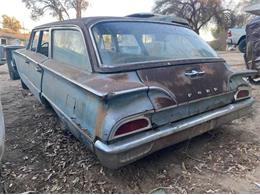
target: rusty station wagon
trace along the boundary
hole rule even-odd
[[[43,25],[33,29],[27,48],[14,51],[14,57],[23,87],[28,88],[42,104],[49,105],[55,110],[60,118],[71,132],[94,152],[102,164],[110,168],[118,168],[166,147],[206,132],[220,125],[249,113],[254,100],[251,96],[251,88],[244,78],[254,74],[254,71],[238,72],[231,71],[228,64],[222,59],[218,57],[214,50],[186,25],[132,17],[91,17],[78,20],[71,20]]]

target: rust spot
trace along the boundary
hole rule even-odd
[[[106,115],[106,111],[103,104],[101,104],[98,109],[96,120],[95,133],[95,134],[97,137],[101,137],[102,135],[101,130],[103,125],[104,119]]]
[[[117,80],[113,80],[108,78],[96,78],[89,80],[86,85],[98,91],[106,93],[120,91],[125,90],[132,89],[136,88],[144,86],[143,85],[143,84],[138,82],[125,80],[121,82]]]
[[[109,76],[110,79],[117,80],[128,80],[128,74],[117,74]]]
[[[174,94],[176,98],[176,102],[181,103],[198,99],[205,97],[222,93],[227,91],[227,87],[229,70],[228,70],[223,62],[216,62],[212,63],[201,63],[188,65],[174,66],[146,69],[137,71],[140,77],[146,85],[151,86],[160,86]],[[193,70],[204,71],[206,73],[193,79],[185,75],[186,72]],[[192,93],[193,94],[190,98],[188,95]],[[216,91],[212,90],[215,88],[219,89]],[[205,92],[210,91],[211,92]]]
[[[204,70],[206,74],[213,75],[215,74],[215,72],[213,68],[208,66],[209,65],[202,64],[200,67],[200,68],[203,72]]]
[[[164,97],[157,97],[156,99],[155,97],[155,102],[157,107],[159,108],[157,109],[162,108],[168,107],[176,105],[176,102],[171,99]]]

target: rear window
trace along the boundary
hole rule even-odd
[[[153,61],[177,60],[188,59],[194,59],[213,58],[217,57],[216,52],[195,33],[191,30],[183,27],[168,24],[145,22],[103,22],[95,25],[92,29],[92,31],[99,54],[101,65],[117,66],[132,63],[139,63]]]

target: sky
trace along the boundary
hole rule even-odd
[[[90,5],[86,11],[81,15],[86,16],[123,16],[134,13],[141,12],[151,12],[154,4],[154,0],[90,0]],[[38,25],[39,25],[57,20],[54,18],[47,13],[41,19],[37,21],[33,21],[30,17],[30,10],[28,10],[22,0],[0,0],[0,17],[4,14],[16,17],[22,24],[25,28],[29,30]],[[73,13],[70,14],[73,16]]]
[[[86,11],[81,15],[86,16],[123,16],[135,13],[144,12],[151,12],[154,6],[155,0],[90,0],[90,5]],[[30,30],[36,26],[57,20],[54,18],[47,13],[37,21],[33,21],[30,16],[30,10],[28,10],[22,0],[0,0],[0,16],[5,14],[9,16],[13,16],[19,20],[24,28]],[[208,41],[212,40],[213,38],[209,30],[210,29],[204,29],[201,33],[202,38]],[[75,13],[71,13],[72,16]]]

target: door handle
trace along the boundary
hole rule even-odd
[[[185,76],[193,77],[197,76],[201,76],[205,74],[205,71],[201,71],[193,70],[191,72],[187,72],[186,71]]]
[[[42,68],[41,67],[37,65],[35,68],[36,71],[40,73],[42,73]]]

